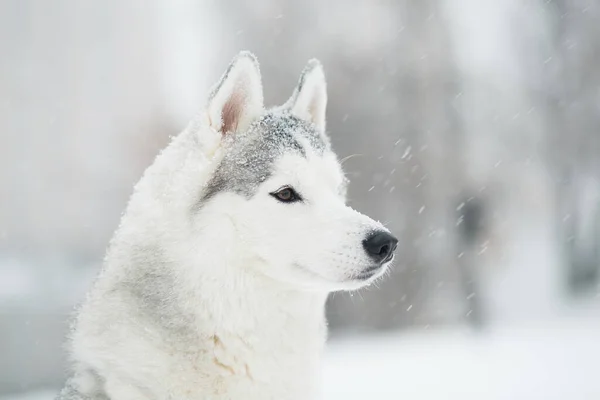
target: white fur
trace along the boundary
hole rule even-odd
[[[224,134],[231,132],[246,130],[250,123],[258,117],[263,110],[263,93],[258,63],[254,55],[248,52],[241,52],[234,60],[215,89],[209,102],[207,110],[211,128]],[[230,118],[234,119],[234,126],[224,126],[224,122],[227,106],[232,110],[238,110],[237,115],[231,115]]]
[[[303,399],[318,398],[321,355],[326,337],[324,306],[329,291],[358,288],[373,281],[353,281],[352,277],[369,263],[360,243],[369,230],[385,228],[345,205],[342,170],[334,154],[309,152],[306,158],[289,153],[277,160],[275,171],[251,199],[232,193],[221,193],[193,213],[202,188],[210,179],[226,148],[226,136],[219,122],[221,108],[236,90],[244,90],[244,106],[238,109],[238,129],[245,129],[262,111],[262,89],[255,59],[242,53],[212,97],[205,111],[157,157],[137,185],[106,257],[104,269],[80,310],[72,338],[71,351],[74,373],[69,389],[87,397],[63,395],[63,399],[104,399],[103,394],[112,400],[164,399]],[[320,64],[292,102],[294,110],[324,130],[326,97]],[[303,204],[281,204],[269,194],[283,185],[293,185],[305,199]]]
[[[320,131],[325,132],[327,96],[325,76],[322,66],[319,61],[315,59],[311,59],[303,72],[298,86],[291,97],[286,104],[295,114],[302,118],[314,123]]]

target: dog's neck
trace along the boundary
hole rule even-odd
[[[267,277],[256,275],[250,271],[245,271],[238,275],[222,281],[202,282],[203,290],[198,293],[199,301],[210,315],[217,318],[218,326],[225,331],[252,331],[263,332],[267,330],[277,332],[304,331],[319,328],[323,321],[326,293],[305,291],[289,288]],[[202,309],[198,309],[200,321],[210,317]]]
[[[201,337],[207,338],[214,343],[215,362],[218,367],[238,376],[246,376],[254,380],[270,384],[277,380],[281,386],[299,393],[309,393],[317,387],[320,374],[321,356],[326,338],[326,327],[324,311],[327,293],[301,291],[283,287],[280,283],[249,272],[227,282],[203,282],[203,290],[199,292],[197,298],[200,305],[196,310],[196,320]],[[291,378],[300,376],[304,379]],[[302,387],[294,387],[300,383]]]
[[[198,277],[196,282],[187,281],[183,290],[188,292],[195,299],[191,304],[197,305],[192,311],[198,324],[198,330],[204,334],[213,334],[206,331],[207,324],[217,333],[236,335],[247,338],[251,338],[270,347],[298,340],[300,345],[303,341],[314,341],[323,342],[326,335],[324,311],[327,292],[299,290],[263,275],[254,268],[243,264],[225,264],[194,266]],[[289,332],[282,337],[281,332]]]

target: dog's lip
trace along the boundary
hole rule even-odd
[[[394,253],[392,253],[380,264],[372,265],[366,268],[354,277],[355,280],[367,280],[374,276],[381,271],[387,267],[394,257]]]
[[[378,270],[373,270],[375,271],[367,272],[362,272],[361,274],[357,275],[352,279],[356,280],[361,280],[359,281],[367,280],[376,275],[377,271]]]
[[[368,273],[375,272],[383,267],[383,264],[375,264],[377,265],[373,265],[361,271],[361,275],[364,274]]]
[[[356,280],[367,280],[371,278],[377,274],[386,267],[385,266],[384,264],[377,265],[371,266],[363,270],[353,278]]]

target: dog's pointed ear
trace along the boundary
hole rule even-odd
[[[326,116],[327,94],[325,77],[322,65],[317,59],[311,59],[301,74],[298,84],[289,100],[283,106],[289,108],[291,112],[297,116],[314,124],[321,132],[325,132]]]
[[[264,108],[263,101],[263,91],[258,61],[254,55],[247,51],[241,51],[233,60],[220,80],[211,93],[208,103],[208,114],[210,126],[215,130],[225,135],[231,133],[246,130],[249,126],[262,112]]]

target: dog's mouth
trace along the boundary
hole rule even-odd
[[[370,266],[363,270],[357,275],[353,276],[353,280],[366,281],[370,279],[384,271],[394,259],[394,254],[392,253],[387,257],[381,262],[383,263]]]
[[[381,268],[382,267],[379,267],[375,269],[376,270],[366,272],[366,271],[363,272],[353,277],[353,280],[364,281],[366,281],[375,276]]]

